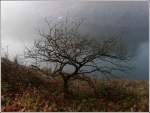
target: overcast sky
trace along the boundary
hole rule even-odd
[[[67,2],[61,1],[63,2],[57,1],[1,1],[1,32],[2,40],[1,38],[3,52],[6,50],[7,45],[10,56],[20,55],[23,54],[24,46],[28,46],[28,45],[32,44],[35,39],[39,38],[37,31],[38,28],[44,29],[45,27],[44,18],[46,17],[50,20],[54,21],[58,21],[64,18],[68,15],[74,19],[79,19],[83,18],[86,20],[83,26],[83,31],[92,34],[93,37],[100,38],[105,36],[109,36],[113,34],[119,34],[128,44],[129,49],[136,54],[134,61],[135,71],[131,73],[131,78],[142,79],[148,79],[148,55],[149,50],[148,35],[148,2],[108,2],[101,2],[97,1],[91,2],[72,2],[74,1]]]

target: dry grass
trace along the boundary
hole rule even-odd
[[[64,98],[62,88],[62,82],[60,79],[54,80],[47,80],[47,78],[43,76],[39,73],[33,70],[28,67],[18,65],[6,59],[3,60],[2,63],[2,111],[43,111],[47,112],[48,111],[113,111],[148,111],[148,103],[149,98],[148,89],[148,81],[138,80],[114,80],[106,81],[96,80],[96,84],[99,95],[99,97],[95,96],[92,89],[84,82],[77,81],[70,83],[71,87],[70,88],[72,95],[68,96],[68,99]]]

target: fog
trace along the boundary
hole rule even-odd
[[[82,33],[89,33],[92,38],[108,37],[114,34],[117,34],[124,39],[127,44],[129,51],[135,54],[135,58],[130,62],[134,66],[134,70],[130,73],[128,78],[133,79],[148,79],[148,67],[149,59],[148,61],[149,56],[148,51],[149,53],[148,30],[149,32],[148,25],[148,2],[144,1],[145,2],[130,2],[132,1],[124,2],[100,2],[96,1],[80,2],[76,2],[70,1],[1,1],[1,38],[2,52],[6,51],[6,47],[8,47],[8,52],[10,57],[12,58],[16,55],[23,55],[25,45],[26,46],[30,46],[34,41],[36,39],[40,38],[37,31],[39,29],[45,29],[46,25],[44,21],[45,16],[49,20],[54,21],[58,21],[64,18],[69,15],[73,19],[85,19],[82,28]]]

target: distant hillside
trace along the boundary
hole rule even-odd
[[[56,78],[48,77],[40,72],[28,66],[19,65],[17,62],[13,62],[5,58],[1,58],[1,62],[2,92],[2,111],[148,111],[149,106],[148,105],[149,96],[148,91],[148,81],[140,80],[110,80],[106,81],[98,80],[95,81],[96,87],[99,94],[98,98],[94,95],[93,91],[85,82],[75,81],[70,83],[70,88],[71,94],[68,98],[64,98],[62,86],[62,82],[60,78]]]

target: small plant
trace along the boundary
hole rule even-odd
[[[4,97],[2,98],[1,96],[1,105],[4,106],[8,106],[10,104],[11,100],[11,98],[9,97]]]

